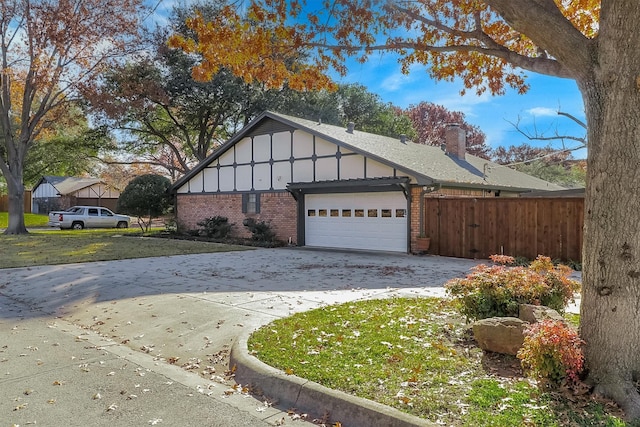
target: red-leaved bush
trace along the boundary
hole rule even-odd
[[[565,379],[570,385],[579,382],[579,376],[583,369],[584,360],[582,349],[584,342],[580,339],[576,330],[568,326],[562,321],[548,319],[531,325],[525,331],[525,337],[523,346],[516,355],[521,361],[523,367],[528,374],[545,384],[554,385],[560,385]]]
[[[518,317],[520,304],[543,305],[554,309],[559,312],[563,312],[566,306],[574,297],[574,293],[580,289],[580,284],[568,277],[572,271],[569,267],[562,265],[554,266],[550,258],[543,256],[539,256],[527,267],[510,267],[503,265],[477,265],[466,278],[459,278],[449,281],[445,286],[448,292],[460,305],[460,312],[470,319],[477,320],[497,316],[501,317],[508,316]],[[513,263],[513,257],[494,255],[491,259],[502,264]]]

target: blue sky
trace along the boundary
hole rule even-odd
[[[424,66],[415,65],[407,76],[402,74],[394,56],[387,54],[373,54],[367,63],[363,64],[352,61],[348,64],[348,74],[343,77],[335,75],[335,79],[340,83],[360,83],[367,87],[371,92],[379,95],[382,100],[403,108],[426,101],[441,105],[453,111],[460,111],[464,113],[468,122],[479,127],[487,135],[487,143],[493,148],[500,146],[518,145],[525,142],[535,146],[546,146],[549,142],[531,141],[516,131],[511,122],[519,122],[521,128],[528,132],[550,136],[556,133],[583,137],[585,131],[568,119],[557,115],[558,110],[568,113],[584,121],[584,113],[581,95],[574,81],[529,73],[527,79],[530,89],[525,95],[519,95],[516,91],[510,90],[503,96],[493,96],[487,93],[477,97],[472,89],[464,96],[459,95],[463,84],[456,82],[435,81],[429,77]],[[157,6],[152,19],[158,23],[165,22],[173,6],[197,3],[199,0],[146,0],[151,7]],[[564,148],[570,148],[578,146],[577,142],[567,141],[565,147],[559,142],[552,142],[553,147]],[[575,158],[586,158],[585,149],[574,152]]]
[[[532,145],[547,145],[547,142],[529,141],[508,122],[520,122],[521,128],[531,132],[550,136],[556,133],[583,136],[585,131],[568,119],[557,115],[558,109],[584,120],[584,109],[581,95],[574,81],[527,72],[527,79],[530,89],[525,95],[519,95],[515,90],[508,90],[506,94],[501,96],[493,96],[487,93],[480,96],[476,95],[474,90],[468,90],[464,96],[459,95],[463,84],[459,82],[435,81],[429,77],[424,66],[414,66],[408,75],[402,74],[399,66],[392,56],[374,56],[365,64],[351,64],[347,75],[336,80],[343,83],[362,83],[372,92],[377,94],[385,101],[403,108],[426,101],[441,105],[451,110],[464,112],[468,122],[477,126],[487,135],[487,142],[491,147],[517,145],[526,142]],[[566,147],[577,147],[579,143],[567,141]],[[575,153],[575,157],[583,157],[587,154],[582,150]],[[561,143],[555,141],[552,145],[559,147]]]

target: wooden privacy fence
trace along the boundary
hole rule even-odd
[[[31,191],[25,190],[24,195],[24,209],[25,213],[31,213]],[[8,195],[0,195],[0,212],[8,212]]]
[[[431,238],[429,253],[445,256],[485,259],[494,254],[501,254],[526,257],[532,259],[541,254],[556,259],[581,261],[583,236],[584,198],[425,198],[424,203],[424,224],[425,234]]]

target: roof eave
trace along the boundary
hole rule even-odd
[[[540,189],[527,187],[519,187],[499,185],[492,184],[486,183],[470,183],[450,181],[439,180],[433,182],[443,186],[444,187],[450,187],[469,189],[469,188],[486,190],[501,191],[506,191],[522,193],[534,191],[541,191]]]

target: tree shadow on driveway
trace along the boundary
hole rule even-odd
[[[375,296],[393,290],[440,287],[449,279],[466,275],[478,261],[440,257],[368,252],[356,252],[280,248],[248,251],[189,255],[9,269],[3,269],[0,281],[0,294],[28,307],[19,313],[20,317],[51,315],[66,316],[75,311],[81,305],[154,296],[183,295],[237,308],[273,298],[279,297],[320,305]],[[1,310],[0,317],[15,317],[15,312]]]

